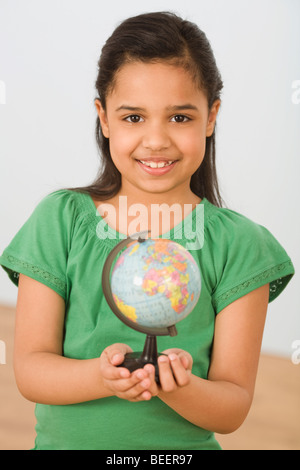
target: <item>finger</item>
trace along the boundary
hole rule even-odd
[[[177,355],[173,353],[169,355],[170,364],[172,369],[173,375],[178,386],[182,387],[188,384],[190,379],[190,371],[187,371],[178,355]]]
[[[130,398],[134,397],[144,391],[146,387],[142,386],[139,390],[134,391],[133,389],[144,380],[147,376],[146,371],[142,377],[136,374],[132,374],[126,369],[130,376],[125,378],[117,377],[109,379],[111,388],[114,390],[115,394],[121,398]]]
[[[145,370],[148,372],[151,383],[149,390],[150,391],[152,396],[154,396],[158,395],[158,386],[156,382],[155,375],[156,371],[155,370],[155,366],[151,364],[147,364],[144,366],[144,370]]]
[[[108,380],[129,379],[131,374],[130,375],[130,371],[127,368],[123,367],[116,367],[109,362],[104,366],[106,367],[102,367],[101,372],[103,376],[106,380]]]
[[[188,359],[185,355],[181,355],[180,357],[179,355],[179,358],[184,368],[187,369],[189,368],[189,363]]]
[[[149,390],[150,384],[151,386],[151,381],[149,377],[147,377],[142,380],[135,378],[139,381],[136,384],[121,392],[120,392],[118,396],[127,400],[132,401],[136,401],[147,400],[151,399],[152,395],[150,391]],[[124,380],[122,384],[121,383],[122,389],[124,386]]]
[[[160,383],[162,390],[166,392],[170,392],[176,389],[177,385],[174,379],[173,373],[170,365],[170,361],[168,357],[169,356],[161,355],[158,359],[159,371],[159,375]]]
[[[124,361],[125,355],[123,353],[119,352],[114,352],[112,356],[110,358],[110,362],[113,366],[117,366],[121,365]]]
[[[107,356],[112,365],[116,366],[121,364],[124,360],[125,355],[130,352],[132,352],[132,350],[128,345],[120,343],[117,343],[113,345],[106,348]]]
[[[177,354],[181,361],[183,365],[186,369],[192,369],[193,361],[192,357],[188,352],[178,348],[171,348],[173,349],[168,349],[164,351],[163,350],[163,354],[169,355],[173,353]]]
[[[192,370],[193,362],[192,356],[188,353],[184,351],[181,351],[178,355],[179,358],[183,366],[186,370]]]
[[[179,348],[169,348],[171,349],[164,350],[162,354],[168,355],[172,353],[178,354],[182,352],[183,352],[183,350]]]
[[[122,390],[125,392],[131,391],[132,396],[142,393],[144,390],[150,386],[150,382],[149,375],[147,371],[143,369],[136,369],[127,380],[124,380],[120,381],[120,390]]]
[[[152,394],[147,390],[146,390],[141,393],[142,394],[137,394],[137,395],[131,398],[125,397],[128,401],[133,402],[147,401],[151,400],[152,396]]]
[[[149,401],[152,397],[157,395],[158,393],[158,388],[155,379],[155,369],[153,365],[149,364],[145,366],[143,370],[147,375],[140,383],[136,385],[134,392],[135,393],[137,394],[135,400],[136,401]]]
[[[124,360],[124,352],[125,352],[131,349],[125,345],[116,344],[118,345],[113,345],[106,348],[102,353],[100,358],[101,360],[100,365],[102,376],[109,380],[112,380],[120,378],[126,378],[130,377],[130,372],[124,367],[115,367],[121,364]]]

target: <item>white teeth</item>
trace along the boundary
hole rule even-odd
[[[171,165],[173,162],[174,161],[162,162],[154,162],[150,161],[146,162],[145,161],[141,161],[141,163],[145,165],[154,169],[157,168],[163,168],[163,167]]]

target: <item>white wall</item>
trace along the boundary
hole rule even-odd
[[[115,1],[103,2],[99,0],[0,0],[0,239],[1,253],[42,197],[56,188],[87,184],[92,180],[98,167],[98,159],[94,136],[95,111],[93,106],[94,90],[98,57],[105,40],[119,22],[129,16],[148,11],[171,10],[197,23],[206,33],[212,44],[224,81],[223,103],[218,125],[217,154],[221,186],[227,206],[266,226],[283,245],[292,258],[297,271],[299,264],[299,214],[300,92],[293,88],[300,78],[300,2],[296,0],[189,0]],[[293,340],[300,339],[300,308],[298,279],[297,274],[284,293],[270,305],[263,346],[263,351],[291,357]],[[0,303],[16,304],[17,289],[9,282],[5,272],[0,270]]]

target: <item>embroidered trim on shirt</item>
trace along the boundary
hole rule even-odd
[[[66,284],[60,279],[47,271],[42,269],[27,262],[18,259],[11,255],[6,255],[5,257],[13,267],[11,268],[9,265],[9,269],[13,272],[13,276],[16,281],[19,277],[19,271],[22,273],[23,270],[25,270],[40,277],[54,286],[61,291],[65,293],[66,288]]]
[[[218,306],[232,297],[237,299],[241,293],[250,287],[254,285],[264,285],[264,280],[266,284],[269,279],[277,275],[283,271],[287,268],[293,266],[290,260],[269,269],[248,280],[237,286],[222,294],[213,302],[216,310],[218,310]],[[283,281],[287,274],[285,276],[277,278],[277,279],[270,281],[270,302],[278,295],[278,291],[282,290],[282,287],[287,283]]]

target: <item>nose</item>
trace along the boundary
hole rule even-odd
[[[149,125],[145,128],[145,132],[143,136],[143,144],[144,148],[153,151],[160,151],[166,149],[170,146],[170,138],[164,126],[159,123]]]

